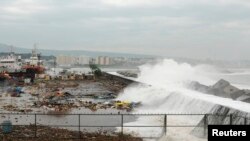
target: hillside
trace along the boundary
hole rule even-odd
[[[104,52],[93,51],[77,50],[55,50],[39,49],[38,47],[39,52],[43,54],[41,55],[49,56],[54,55],[52,56],[63,55],[61,54],[66,55],[87,56],[93,57],[100,56],[109,56],[113,57],[117,56],[122,57],[151,57],[153,56],[145,55],[132,54],[122,53]],[[17,53],[30,53],[31,51],[31,49],[22,48],[18,47],[13,47],[14,52]],[[4,44],[0,44],[0,51],[1,53],[6,52],[10,52],[10,46]]]

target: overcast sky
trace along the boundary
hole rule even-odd
[[[35,42],[39,44],[39,48],[48,49],[61,49],[63,50],[74,49],[116,52],[151,54],[167,56],[177,56],[197,58],[238,59],[250,59],[250,0],[0,0],[0,43],[10,44],[16,46],[27,48],[31,48]]]

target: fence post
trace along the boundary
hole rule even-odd
[[[78,127],[79,135],[79,139],[81,139],[81,116],[82,115],[78,114],[78,121],[79,119],[78,123],[79,123]]]
[[[245,117],[244,120],[244,125],[247,125],[247,117]]]
[[[37,137],[37,114],[35,114],[35,137]]]
[[[123,120],[123,114],[121,114],[121,133],[123,136],[123,124],[124,120],[123,122],[124,118]]]
[[[207,114],[205,114],[204,117],[204,136],[206,136],[206,132],[208,123],[207,120],[208,122],[207,118]]]
[[[164,117],[164,135],[167,135],[167,114],[165,114]]]
[[[230,114],[230,125],[232,125],[233,121],[233,116],[234,115]]]

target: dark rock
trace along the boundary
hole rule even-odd
[[[231,84],[227,81],[223,79],[222,79],[220,80],[215,84],[211,87],[214,89],[223,89]]]
[[[200,82],[191,82],[189,86],[188,86],[189,88],[203,93],[210,94],[221,97],[228,98],[235,100],[241,101],[245,102],[250,103],[250,90],[241,90],[231,85],[228,81],[222,79],[218,81],[218,82],[211,86],[207,86],[199,83]]]
[[[241,96],[246,94],[244,90],[239,90],[235,92],[230,94],[232,99],[236,100],[237,98],[241,97]]]
[[[188,87],[197,91],[204,93],[209,93],[209,87],[205,85],[201,84],[198,82],[194,81],[193,83],[192,81]]]
[[[241,95],[243,96],[238,97],[236,100],[250,103],[250,96],[246,95]]]

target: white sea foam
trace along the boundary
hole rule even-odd
[[[225,98],[209,95],[198,92],[191,90],[186,87],[191,81],[197,81],[203,84],[210,85],[214,84],[217,81],[215,76],[220,73],[214,67],[206,65],[202,65],[192,66],[186,63],[178,63],[173,60],[164,59],[166,60],[161,61],[154,65],[147,64],[140,67],[140,74],[137,81],[143,82],[151,86],[131,86],[125,89],[123,93],[121,93],[118,99],[123,100],[136,101],[140,101],[143,105],[135,110],[136,113],[209,113],[215,105],[222,105],[247,112],[250,112],[250,104]],[[181,140],[184,138],[190,138],[190,140],[202,140],[195,137],[189,134],[190,129],[184,128],[177,128],[171,130],[168,135],[165,139],[172,140]],[[193,118],[187,117],[180,117],[178,118],[173,118],[172,120],[168,120],[168,124],[175,123],[191,123],[195,125],[199,122],[202,117],[197,117]],[[143,123],[149,124],[158,123],[162,120],[152,118],[146,120],[141,116],[138,120],[132,123],[128,123],[125,125],[133,125],[137,124],[141,125]],[[145,128],[141,129],[137,128],[137,129],[131,128],[126,131],[135,131],[139,134],[146,135],[152,134],[155,135],[155,132],[161,133],[160,129],[155,129],[154,132],[150,129]],[[183,133],[177,135],[174,131],[183,132]]]

